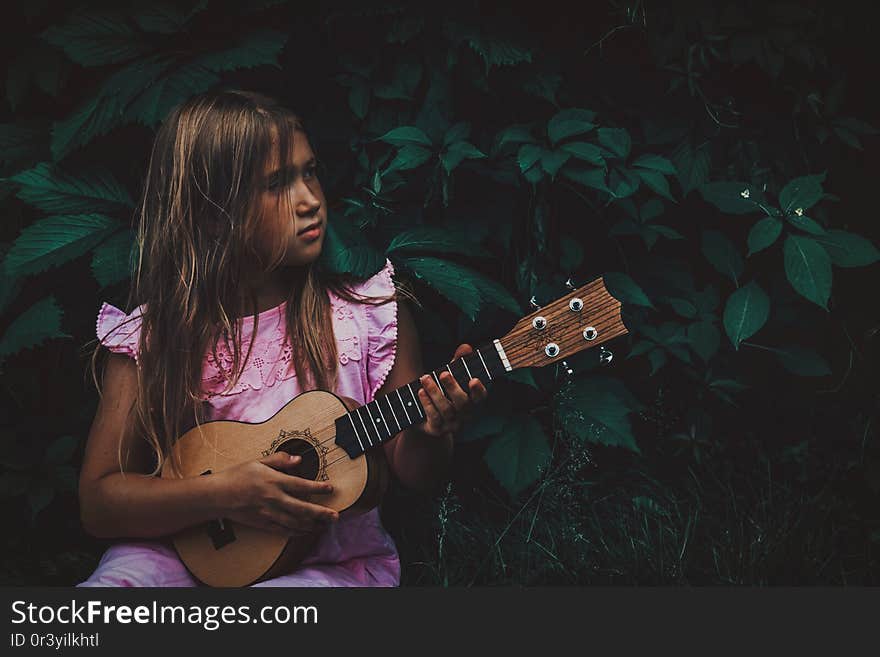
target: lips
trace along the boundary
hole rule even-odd
[[[318,227],[321,226],[321,222],[316,222],[298,231],[297,235],[301,235],[302,234]]]

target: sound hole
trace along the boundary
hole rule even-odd
[[[299,439],[291,439],[284,442],[276,450],[286,452],[292,455],[298,455],[302,457],[302,461],[291,469],[286,469],[286,472],[299,477],[312,480],[316,480],[320,467],[320,460],[317,452],[313,444],[305,440]]]

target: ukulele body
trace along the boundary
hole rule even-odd
[[[308,479],[330,482],[334,487],[332,493],[303,497],[306,501],[327,506],[339,512],[341,518],[365,512],[377,506],[388,485],[389,472],[383,449],[371,449],[353,459],[336,444],[335,420],[361,404],[325,391],[314,390],[302,393],[290,401],[272,417],[261,423],[219,420],[195,426],[176,441],[173,449],[179,459],[181,477],[208,476],[245,462],[257,460],[278,451],[301,455],[302,462],[286,472]],[[173,543],[182,561],[194,577],[211,586],[243,586],[291,572],[312,549],[321,533],[289,536],[222,519],[218,519],[188,528],[174,535]],[[162,478],[175,477],[170,468],[163,468]]]

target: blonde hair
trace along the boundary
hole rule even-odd
[[[234,357],[226,392],[236,384],[250,355],[259,322],[255,292],[237,282],[274,270],[284,253],[263,254],[258,237],[262,217],[259,211],[264,167],[272,154],[272,140],[277,136],[283,164],[296,130],[305,132],[301,119],[270,96],[242,90],[219,90],[196,95],[173,109],[156,134],[140,199],[135,213],[137,261],[127,300],[128,312],[142,306],[133,430],[135,438],[147,440],[155,457],[154,476],[165,466],[174,441],[185,429],[203,422],[201,391],[202,362],[209,347],[215,358],[221,334]],[[354,277],[327,271],[318,261],[291,269],[285,321],[294,352],[293,365],[302,389],[336,390],[338,356],[332,328],[328,290],[349,301],[379,305],[403,296],[417,302],[409,287],[397,279],[393,295],[373,298],[352,293]],[[249,307],[255,324],[245,355],[241,349],[241,322]],[[99,395],[103,394],[95,371],[102,344],[97,343],[91,356],[91,373]],[[120,439],[118,457],[121,470],[125,471],[122,449]]]

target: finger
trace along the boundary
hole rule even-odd
[[[445,390],[448,396],[451,392],[445,389],[450,386],[447,382],[446,384],[440,383],[444,386],[442,391],[429,375],[424,375],[422,382],[423,386],[444,422],[448,422],[454,419],[454,410],[448,398],[443,394],[443,390]]]
[[[478,402],[485,400],[488,395],[488,392],[484,384],[478,378],[472,378],[469,382],[469,387],[471,398]]]
[[[469,404],[469,398],[468,393],[463,390],[455,378],[449,372],[445,372],[440,375],[441,383],[447,391],[453,408],[453,412],[464,412]]]
[[[293,456],[281,450],[259,460],[262,463],[277,470],[283,470],[292,466],[298,465],[301,461],[301,456],[297,455]]]
[[[455,352],[452,360],[455,360],[469,354],[473,353],[473,348],[468,343],[464,343],[459,345]]]
[[[418,390],[419,400],[424,410],[426,417],[426,422],[429,427],[439,430],[443,428],[443,420],[432,400],[424,388]]]
[[[294,519],[299,518],[319,522],[328,522],[338,520],[339,515],[334,509],[318,504],[311,503],[296,497],[287,496],[279,498],[275,501],[280,505],[280,511]]]
[[[316,494],[330,494],[333,490],[333,486],[328,482],[320,482],[292,475],[282,474],[279,481],[282,488],[287,492],[296,496]]]

